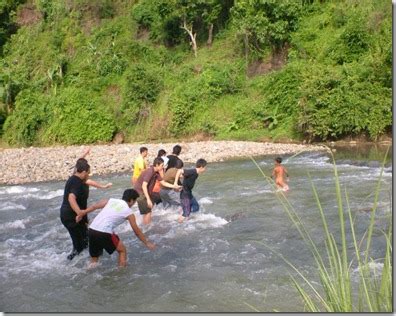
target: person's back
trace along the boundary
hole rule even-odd
[[[115,228],[124,222],[128,216],[132,214],[132,211],[125,200],[119,199],[110,198],[105,206],[94,219],[88,227],[97,231],[109,233],[113,233]]]
[[[165,186],[161,184],[160,195],[163,205],[165,209],[172,206],[180,206],[180,189],[173,189]],[[183,172],[183,164],[181,160],[176,162],[176,167],[171,168],[166,171],[163,178],[163,182],[168,183],[166,184],[176,185],[180,184],[180,180],[182,176]]]
[[[275,167],[274,167],[272,175],[277,186],[277,187],[282,189],[285,191],[289,190],[289,188],[285,181],[286,181],[286,177],[288,177],[288,174],[285,167],[281,165],[282,161],[282,158],[279,157],[275,159]]]
[[[182,190],[180,194],[180,198],[183,211],[183,214],[179,216],[178,221],[180,224],[187,218],[188,218],[191,212],[195,212],[199,211],[199,205],[192,193],[192,190],[195,184],[195,182],[199,175],[205,171],[207,163],[205,159],[198,159],[195,168],[191,169],[185,169],[183,175],[184,177],[182,185]]]
[[[184,176],[183,183],[182,181],[182,186],[181,197],[187,196],[190,197],[192,196],[192,190],[199,175],[198,174],[195,167],[191,169],[185,169],[183,174]]]
[[[175,145],[173,148],[172,154],[171,154],[167,156],[168,160],[168,161],[167,165],[166,170],[176,167],[177,161],[179,160],[182,162],[180,158],[178,156],[180,155],[181,151],[181,146],[179,145]]]
[[[163,179],[165,182],[173,184],[175,180],[176,175],[179,169],[178,169],[174,167],[169,169],[165,172]]]
[[[136,236],[151,250],[155,248],[154,244],[148,241],[137,225],[135,215],[133,214],[132,207],[139,195],[137,191],[133,189],[128,189],[124,191],[122,199],[110,199],[99,202],[93,206],[86,210],[86,214],[100,208],[103,208],[95,218],[89,227],[89,251],[91,258],[91,267],[93,267],[98,261],[104,250],[111,255],[115,251],[119,252],[118,265],[123,268],[126,264],[126,247],[114,231],[115,228],[124,222],[128,220]]]

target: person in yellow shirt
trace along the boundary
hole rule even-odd
[[[141,173],[147,168],[148,168],[148,160],[147,162],[148,148],[146,147],[141,147],[140,150],[140,155],[135,159],[134,163],[133,168],[132,185],[134,186]]]

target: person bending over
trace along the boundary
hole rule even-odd
[[[144,234],[137,225],[135,216],[131,209],[139,196],[138,192],[133,189],[126,189],[123,194],[122,199],[117,199],[111,198],[108,200],[101,201],[83,211],[83,214],[77,216],[77,221],[81,219],[83,215],[85,215],[97,209],[103,208],[94,219],[89,226],[88,234],[89,238],[89,252],[91,257],[90,268],[94,267],[97,263],[104,250],[111,255],[114,251],[118,251],[118,267],[125,267],[127,262],[127,254],[126,247],[114,231],[115,228],[127,220],[136,236],[143,242],[145,246],[151,250],[155,249],[155,244],[147,240]]]

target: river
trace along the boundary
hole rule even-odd
[[[242,312],[303,311],[303,304],[289,278],[295,274],[279,254],[291,261],[309,280],[318,280],[317,270],[310,252],[280,204],[274,189],[265,179],[250,159],[208,164],[207,172],[198,178],[194,193],[202,209],[184,224],[177,224],[177,210],[164,210],[159,206],[153,212],[153,224],[144,230],[147,237],[157,244],[157,249],[151,252],[136,238],[128,224],[119,225],[117,232],[126,245],[128,254],[128,266],[123,269],[117,268],[117,255],[103,255],[97,268],[87,271],[88,250],[70,262],[65,259],[71,248],[70,236],[59,220],[59,209],[63,195],[64,181],[0,187],[0,281],[1,285],[0,310],[6,312]],[[303,153],[296,156],[284,156],[284,164],[290,175],[290,191],[285,194],[319,247],[324,252],[324,240],[319,213],[310,185],[315,184],[330,226],[337,236],[339,228],[333,166],[327,153]],[[355,160],[356,152],[341,148],[335,153],[340,159],[337,165],[342,191],[347,190],[358,236],[362,237],[370,219],[370,209],[373,205],[375,188],[381,171],[380,162],[367,155]],[[392,167],[389,158],[382,177],[373,241],[373,268],[381,268],[385,245],[380,229],[388,228],[392,202]],[[120,198],[124,189],[129,186],[130,177],[127,173],[103,177],[92,177],[96,180],[113,182],[113,187],[106,190],[90,189],[89,203],[105,197]],[[273,167],[273,156],[255,157],[265,174],[269,175]],[[139,224],[141,219],[134,205]]]

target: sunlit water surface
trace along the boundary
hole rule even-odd
[[[64,181],[14,186],[0,186],[0,281],[1,285],[0,310],[7,312],[230,312],[274,311],[303,311],[302,303],[291,283],[289,275],[296,275],[280,256],[284,256],[311,280],[318,281],[317,270],[309,250],[281,206],[274,188],[265,179],[250,159],[209,164],[206,173],[198,177],[194,193],[202,209],[184,224],[177,224],[178,210],[163,210],[160,205],[153,212],[153,225],[144,229],[147,237],[158,245],[155,251],[148,250],[135,236],[128,224],[120,225],[116,231],[128,248],[128,266],[123,269],[117,268],[117,255],[104,254],[97,269],[87,270],[88,250],[70,262],[65,259],[71,248],[70,236],[59,220],[59,210],[63,195]],[[327,153],[310,153],[285,157],[284,163],[290,174],[290,190],[286,195],[320,249],[324,251],[324,241],[318,209],[312,191],[312,184],[315,185],[331,228],[337,236],[339,229],[333,167]],[[348,190],[349,203],[355,218],[358,236],[362,237],[368,224],[375,190],[381,170],[379,164],[354,165],[349,162],[337,164],[342,191]],[[373,240],[373,268],[381,269],[385,243],[380,230],[388,228],[391,211],[391,194],[392,170],[389,162],[383,173]],[[106,190],[91,189],[89,203],[105,197],[119,198],[131,182],[128,174],[103,177],[92,177],[97,180],[113,182],[113,188]],[[269,175],[273,166],[273,157],[260,157],[256,159],[265,174]],[[140,224],[142,219],[134,206]],[[90,220],[98,213],[90,214]]]

